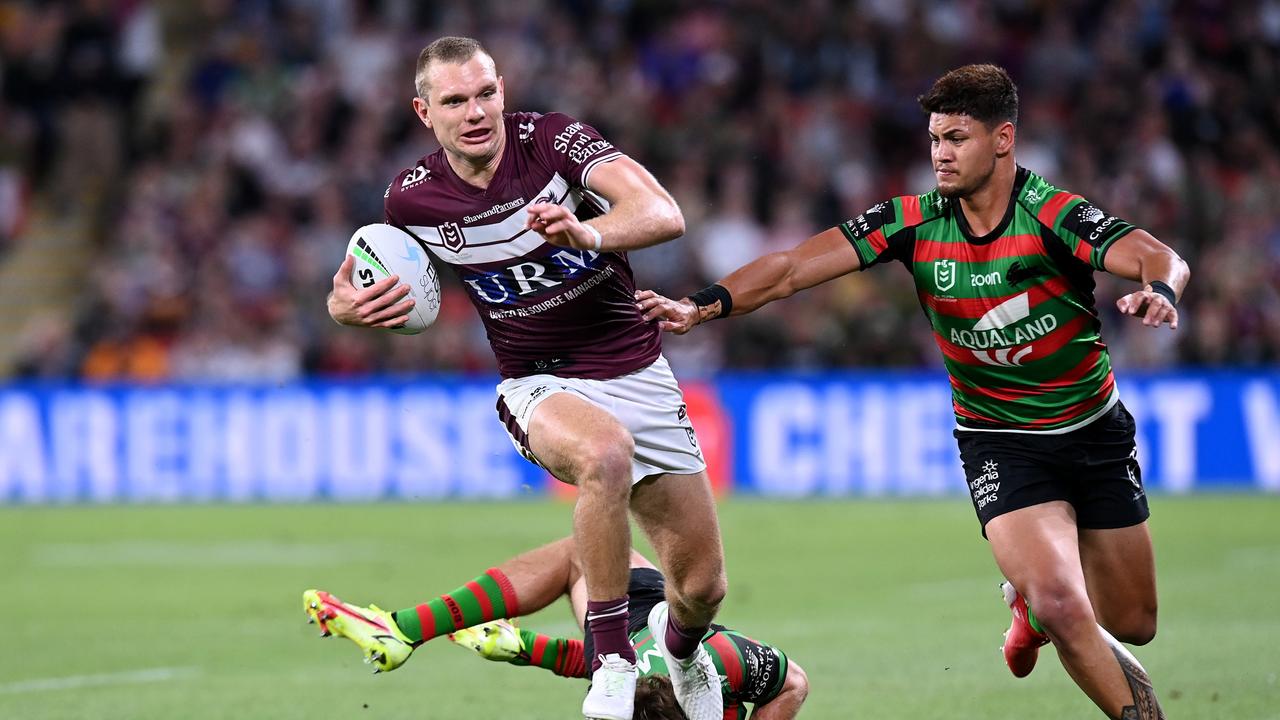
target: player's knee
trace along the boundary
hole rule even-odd
[[[704,573],[692,575],[684,578],[677,590],[682,600],[687,604],[695,606],[704,611],[714,612],[722,603],[727,593],[728,583],[722,568],[714,568]]]
[[[1026,595],[1032,613],[1043,628],[1056,638],[1064,639],[1072,637],[1077,633],[1095,626],[1096,622],[1092,607],[1086,594],[1067,583],[1059,582],[1050,582],[1038,587],[1028,588]]]
[[[574,464],[577,484],[583,489],[591,488],[596,490],[625,496],[631,488],[632,460],[634,453],[634,442],[629,433],[623,432],[604,434],[583,443]]]
[[[1139,646],[1149,644],[1154,638],[1157,631],[1157,612],[1155,606],[1132,612],[1125,619],[1123,624],[1115,629],[1107,628],[1117,639],[1125,643]]]

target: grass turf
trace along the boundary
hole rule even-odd
[[[312,586],[395,610],[456,587],[508,556],[568,532],[570,506],[552,501],[511,504],[73,507],[0,509],[0,718],[147,720],[382,718],[575,718],[585,685],[538,670],[486,663],[440,640],[427,645],[401,670],[375,678],[346,640],[318,640],[301,611],[300,591]],[[720,508],[732,587],[720,620],[783,649],[809,671],[812,693],[801,718],[1075,719],[1101,716],[1065,675],[1049,648],[1028,680],[1013,680],[996,651],[1008,619],[997,592],[998,575],[965,500],[917,501],[766,502],[738,499]],[[1280,497],[1244,495],[1152,499],[1161,601],[1161,630],[1154,644],[1138,649],[1171,718],[1280,719]],[[527,627],[565,635],[574,629],[565,603],[524,621]]]

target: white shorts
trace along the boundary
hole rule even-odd
[[[611,414],[628,430],[634,439],[635,451],[632,462],[632,485],[649,476],[661,474],[692,474],[705,470],[706,466],[695,433],[689,420],[682,393],[665,358],[661,356],[648,367],[620,377],[603,380],[568,378],[542,374],[504,380],[498,387],[498,412],[516,449],[529,461],[540,464],[528,445],[527,432],[533,412],[547,397],[560,392],[574,393]]]

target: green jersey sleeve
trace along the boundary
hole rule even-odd
[[[732,630],[719,629],[703,642],[714,662],[726,685],[726,700],[756,704],[768,702],[780,693],[785,682],[788,665],[787,656],[778,648],[764,644]]]
[[[862,270],[889,260],[909,261],[914,234],[911,230],[934,217],[942,206],[935,191],[924,195],[899,196],[877,204],[858,216],[843,223],[839,227],[858,255]]]
[[[1128,222],[1104,211],[1081,196],[1057,189],[1033,174],[1023,189],[1020,200],[1054,236],[1063,243],[1071,255],[1097,270],[1104,270],[1105,255],[1115,241],[1137,228]]]

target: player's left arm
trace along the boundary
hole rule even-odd
[[[776,696],[767,702],[757,704],[751,716],[751,720],[790,720],[796,717],[807,697],[809,687],[806,673],[796,662],[790,661],[787,668],[787,675],[781,690]]]
[[[685,227],[683,216],[676,202],[647,169],[629,157],[621,156],[592,168],[587,187],[610,202],[610,210],[584,224],[565,206],[552,203],[536,203],[527,208],[526,226],[540,234],[552,245],[604,252],[622,252],[650,246],[684,235]]]
[[[1176,252],[1145,231],[1134,229],[1113,242],[1103,258],[1104,269],[1111,274],[1142,283],[1143,288],[1118,299],[1117,306],[1122,313],[1142,318],[1144,326],[1157,327],[1166,322],[1172,330],[1178,327],[1177,301],[1182,295],[1190,276],[1189,266]]]

